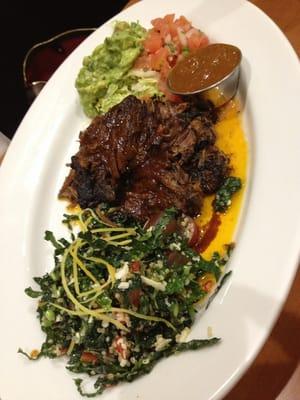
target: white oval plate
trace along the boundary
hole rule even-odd
[[[237,239],[237,246],[231,261],[233,276],[204,315],[198,319],[192,331],[192,337],[206,337],[208,325],[212,327],[214,334],[222,338],[222,343],[211,348],[172,357],[159,363],[152,373],[130,384],[119,385],[102,395],[103,399],[150,400],[157,399],[180,400],[184,397],[190,400],[219,399],[229,390],[249,365],[266,338],[286,296],[297,266],[300,241],[300,136],[299,128],[300,72],[297,57],[281,32],[263,13],[246,1],[234,0],[221,1],[217,0],[145,0],[113,18],[138,21],[149,28],[151,19],[169,13],[183,14],[206,33],[212,40],[233,43],[243,50],[241,94],[244,99],[244,124],[250,145],[250,167],[247,197]],[[111,20],[94,33],[67,59],[50,80],[23,120],[13,140],[0,171],[1,205],[0,217],[1,269],[0,297],[1,317],[0,346],[1,363],[0,382],[0,396],[2,400],[53,400],[80,399],[72,380],[72,375],[65,369],[63,360],[42,360],[32,363],[16,352],[19,347],[28,350],[39,347],[43,339],[35,312],[36,302],[24,296],[24,288],[32,283],[32,276],[41,275],[52,267],[52,249],[43,239],[44,230],[51,229],[57,234],[65,233],[60,223],[65,205],[57,200],[57,194],[67,172],[65,165],[76,149],[79,130],[84,128],[89,124],[80,107],[74,83],[83,58],[113,30]]]

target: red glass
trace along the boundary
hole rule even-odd
[[[95,30],[95,28],[83,28],[81,29],[76,29],[62,33],[44,42],[35,45],[29,50],[24,60],[23,67],[23,78],[29,101],[32,102],[44,85],[63,61],[71,54],[73,50]]]

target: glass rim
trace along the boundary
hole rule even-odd
[[[22,72],[23,70],[23,80],[25,87],[27,87],[43,81],[38,81],[29,82],[26,75],[26,70],[28,61],[32,53],[38,48],[45,45],[49,44],[54,41],[64,36],[66,36],[79,32],[85,32],[90,31],[91,33],[95,31],[97,28],[74,28],[76,29],[71,29],[60,33],[44,41],[37,43],[30,48],[27,52],[24,58],[23,63]]]

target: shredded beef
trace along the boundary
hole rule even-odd
[[[229,174],[230,170],[229,165],[230,158],[222,152],[214,145],[210,145],[205,148],[201,149],[196,155],[188,167],[188,170],[194,179],[199,179],[201,187],[205,195],[212,194],[216,192],[220,187],[226,178]]]
[[[211,193],[217,190],[223,182],[229,171],[228,165],[229,159],[214,146],[216,137],[213,126],[215,115],[211,108],[205,110],[187,102],[175,104],[158,100],[142,101],[133,96],[129,96],[105,115],[96,117],[85,131],[80,133],[80,147],[78,152],[71,160],[71,170],[60,192],[59,196],[83,207],[93,207],[102,202],[108,202],[119,207],[125,212],[143,221],[170,206],[174,206],[192,217],[200,212],[204,193]]]

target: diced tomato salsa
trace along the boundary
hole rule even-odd
[[[192,27],[191,23],[183,16],[175,19],[175,14],[168,14],[161,18],[157,18],[151,21],[153,28],[150,29],[144,42],[144,50],[140,57],[136,60],[134,67],[138,69],[153,70],[160,73],[159,89],[166,95],[167,99],[177,102],[181,98],[170,93],[167,87],[166,83],[169,72],[184,55],[203,47],[207,46],[209,42],[207,36],[196,28]]]

